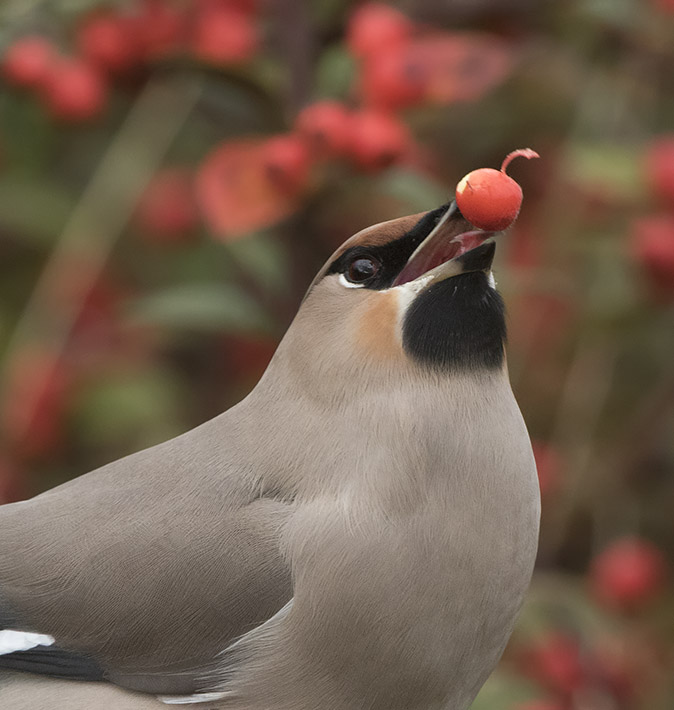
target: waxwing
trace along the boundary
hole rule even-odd
[[[229,710],[465,710],[502,654],[530,580],[537,546],[539,511],[538,486],[529,438],[509,384],[504,354],[505,312],[491,273],[495,234],[473,229],[453,203],[429,212],[382,223],[359,232],[338,249],[313,281],[293,322],[261,380],[247,398],[223,414],[177,438],[102,467],[32,499],[0,507],[0,629],[0,708],[145,710],[171,703]]]

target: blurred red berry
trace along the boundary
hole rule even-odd
[[[523,669],[525,673],[552,691],[568,697],[583,685],[585,674],[582,662],[580,646],[575,639],[561,632],[555,632],[545,636],[528,648],[523,655]]]
[[[61,58],[55,62],[44,81],[41,95],[48,111],[57,119],[68,122],[80,122],[95,118],[101,114],[107,102],[107,86],[100,73],[84,60],[77,58]]]
[[[260,0],[226,0],[229,7],[231,8],[251,15],[255,13],[259,10]]]
[[[665,299],[674,298],[674,215],[656,215],[635,220],[632,226],[630,245],[631,253],[648,277],[654,296]]]
[[[184,240],[198,225],[198,213],[193,188],[193,177],[190,171],[178,168],[164,169],[155,175],[141,197],[136,213],[136,221],[147,237],[157,242],[176,242]]]
[[[8,383],[2,403],[1,420],[6,439],[14,453],[21,458],[31,458],[42,457],[58,448],[62,440],[63,417],[69,382],[63,363],[50,354],[39,350],[29,350],[18,355],[10,369]]]
[[[347,47],[356,56],[363,57],[380,51],[389,49],[395,45],[406,42],[411,37],[413,29],[413,23],[404,15],[390,6],[382,3],[371,2],[363,5],[354,11],[350,18],[346,35]]]
[[[652,3],[656,9],[665,13],[674,13],[674,0],[652,0]]]
[[[278,342],[268,337],[257,335],[232,335],[227,336],[224,343],[225,351],[225,358],[229,375],[237,379],[256,380],[262,375],[270,361],[276,349]]]
[[[667,204],[674,207],[674,134],[668,134],[655,139],[651,144],[646,153],[646,169],[649,182],[655,194]]]
[[[542,259],[540,237],[539,239],[534,225],[520,218],[509,233],[509,243],[507,257],[509,265],[517,268],[526,269],[532,269],[538,267],[541,263]]]
[[[85,369],[99,364],[111,357],[119,357],[124,346],[120,346],[121,334],[120,306],[123,296],[123,290],[119,284],[106,274],[94,275],[91,270],[97,267],[85,258],[71,260],[61,271],[54,283],[50,295],[52,311],[57,312],[72,313],[74,317],[70,335],[68,352],[70,364],[76,359],[76,369],[79,377]]]
[[[103,70],[113,73],[123,73],[134,67],[140,59],[140,49],[138,39],[136,35],[136,25],[128,18],[108,10],[96,12],[86,17],[77,30],[77,45],[81,54],[92,64]]]
[[[603,687],[609,689],[612,695],[620,700],[629,702],[634,698],[640,681],[644,680],[643,675],[637,667],[633,654],[635,650],[630,640],[623,639],[619,640],[614,639],[609,643],[604,639],[593,651],[593,664],[595,680]]]
[[[662,552],[650,542],[637,538],[625,538],[614,543],[602,551],[592,562],[589,573],[590,588],[595,598],[602,604],[610,608],[620,610],[636,610],[645,606],[654,600],[663,589],[666,575],[666,563]]]
[[[5,78],[10,84],[20,87],[31,88],[37,87],[43,83],[56,56],[55,48],[50,41],[43,37],[37,36],[27,36],[13,42],[5,52],[2,62],[2,71]]]
[[[342,104],[336,101],[325,100],[309,105],[300,112],[296,121],[296,127],[299,134],[305,138],[314,152],[322,156],[336,156],[343,155],[347,149],[349,144],[351,131],[351,116],[347,108]]]
[[[223,64],[246,61],[254,55],[258,47],[258,39],[256,27],[254,21],[247,15],[238,11],[225,8],[213,8],[199,13],[196,19],[192,39],[192,47],[196,56],[205,61],[217,64]]]
[[[393,110],[416,104],[423,100],[425,92],[425,80],[426,72],[422,66],[409,60],[407,54],[394,45],[393,47],[374,53],[366,59],[363,65],[360,78],[360,93],[365,104],[373,107]]]
[[[284,191],[295,192],[306,184],[309,175],[310,165],[310,159],[308,149],[299,136],[292,134],[288,134],[269,139],[264,146],[264,162],[267,175],[272,183]]]
[[[425,101],[437,103],[476,102],[488,91],[502,82],[509,76],[514,65],[515,53],[512,45],[499,39],[494,33],[462,32],[429,33],[413,40],[405,48],[405,53],[415,72],[423,75]]]
[[[359,167],[364,170],[376,170],[384,168],[396,162],[409,147],[410,139],[406,126],[396,117],[384,112],[366,109],[353,114],[352,124],[351,143],[348,151]]]
[[[536,463],[541,495],[545,496],[556,490],[560,486],[561,463],[561,459],[558,452],[548,444],[540,441],[532,441],[532,447]]]
[[[0,456],[0,505],[17,501],[25,498],[27,494],[25,483],[25,479],[16,463],[5,457]]]
[[[186,14],[178,9],[175,5],[164,0],[143,0],[137,13],[131,17],[142,55],[148,59],[153,59],[165,57],[183,49],[187,30],[188,18]]]

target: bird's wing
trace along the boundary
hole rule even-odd
[[[292,597],[291,571],[278,546],[279,533],[292,510],[292,503],[259,495],[259,482],[206,446],[202,437],[183,437],[119,461],[26,502],[0,507],[0,618],[5,628],[21,633],[13,638],[22,650],[0,649],[0,667],[85,679],[105,678],[131,689],[160,693],[189,693],[199,689],[198,679],[208,672],[218,653],[234,640],[274,616]]]

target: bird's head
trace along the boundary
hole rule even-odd
[[[439,376],[473,372],[504,371],[505,318],[502,300],[495,289],[491,269],[495,248],[492,232],[477,230],[464,218],[453,202],[434,210],[378,224],[360,231],[345,242],[328,260],[310,286],[299,311],[275,359],[294,370],[294,380],[329,387],[331,382],[349,383],[355,389],[405,373]]]

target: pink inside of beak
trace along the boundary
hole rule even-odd
[[[457,235],[448,240],[446,235],[439,234],[434,237],[405,265],[393,284],[395,286],[410,282],[434,268],[479,246],[495,233],[479,230],[472,230]]]

